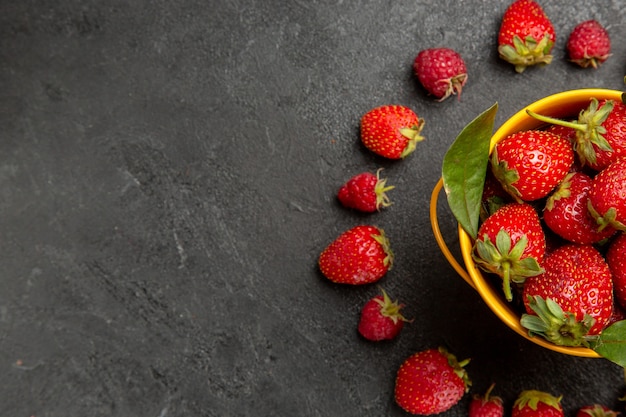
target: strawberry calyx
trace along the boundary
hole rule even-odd
[[[465,392],[468,392],[472,384],[468,374],[464,367],[472,360],[468,358],[459,362],[454,354],[448,352],[446,348],[440,346],[438,349],[439,353],[443,355],[447,360],[454,373],[462,380],[465,386]]]
[[[537,65],[545,65],[551,63],[553,57],[550,53],[554,44],[547,32],[539,42],[529,34],[523,41],[517,34],[512,38],[512,44],[503,44],[498,47],[498,51],[501,58],[515,66],[515,72],[522,73],[528,66]]]
[[[561,410],[560,402],[563,396],[556,397],[548,393],[536,390],[526,390],[521,392],[517,399],[515,401],[513,407],[517,407],[519,409],[526,407],[528,407],[534,411],[536,411],[539,403],[542,403],[557,410]]]
[[[401,304],[396,301],[392,301],[386,292],[381,287],[382,298],[374,298],[375,302],[380,305],[380,311],[381,315],[390,319],[396,324],[400,321],[406,322],[410,322],[412,320],[407,319],[401,314],[401,310],[404,306],[404,304]]]
[[[582,413],[591,417],[618,417],[619,413],[606,407],[599,404],[593,404],[592,406],[588,406],[581,410]]]
[[[595,320],[591,315],[585,314],[582,320],[577,320],[573,312],[564,312],[560,305],[550,298],[544,299],[540,296],[529,296],[529,306],[536,315],[527,314],[523,314],[520,320],[520,324],[529,331],[529,336],[540,336],[553,343],[559,346],[567,346],[571,347],[582,346],[589,347],[597,337],[592,336],[588,336],[589,330],[594,326]]]
[[[378,210],[382,207],[387,207],[392,204],[386,192],[391,190],[396,187],[391,185],[389,186],[386,185],[387,179],[385,178],[380,179],[380,173],[383,169],[381,168],[377,170],[376,175],[377,181],[375,185],[374,190],[376,197],[376,209]]]
[[[546,202],[546,207],[545,205],[546,210],[551,211],[554,207],[554,203],[559,200],[563,198],[567,198],[571,196],[571,189],[570,191],[571,184],[571,180],[575,173],[570,173],[566,175],[566,176],[556,189],[548,198]]]
[[[502,187],[516,202],[521,203],[523,202],[520,191],[513,185],[520,179],[519,172],[515,169],[510,169],[507,162],[499,159],[498,154],[497,147],[493,149],[491,161],[492,172],[502,185]]]
[[[383,260],[383,265],[390,270],[392,268],[394,259],[394,255],[391,249],[390,242],[386,236],[383,230],[379,228],[378,230],[379,234],[372,234],[371,236],[376,242],[380,244],[386,256]]]
[[[452,95],[456,94],[460,100],[462,89],[466,82],[468,77],[467,73],[461,73],[450,78],[444,79],[439,80],[438,83],[445,84],[447,85],[443,96],[436,101],[440,102],[443,101]]]
[[[593,206],[590,200],[588,200],[587,205],[588,210],[591,215],[595,220],[598,225],[598,231],[602,231],[607,227],[612,227],[616,229],[621,231],[626,232],[626,225],[621,222],[617,219],[617,211],[614,207],[610,207],[603,215],[598,212]]]
[[[424,119],[418,119],[418,124],[409,127],[401,128],[399,131],[401,135],[408,139],[408,141],[405,147],[400,156],[402,158],[404,158],[410,154],[415,151],[417,143],[422,141],[426,138],[420,135],[425,123]]]
[[[503,282],[503,291],[507,301],[512,301],[513,297],[511,287],[511,282],[522,285],[527,277],[535,276],[544,272],[539,263],[534,257],[530,256],[522,257],[528,244],[528,238],[523,234],[511,249],[512,240],[508,232],[504,229],[500,229],[496,236],[495,244],[491,241],[489,237],[485,234],[483,239],[476,239],[476,250],[472,255],[475,261],[480,267],[501,277]]]

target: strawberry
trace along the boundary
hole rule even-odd
[[[591,188],[592,178],[581,172],[575,172],[567,175],[563,181],[547,200],[543,215],[543,219],[546,225],[559,236],[571,242],[582,244],[589,244],[599,242],[610,237],[616,230],[610,226],[606,227],[602,230],[598,230],[598,225],[587,209],[588,192]]]
[[[343,233],[325,248],[319,258],[318,264],[323,275],[333,282],[337,283],[357,285],[376,282],[386,274],[393,264],[393,254],[390,248],[389,241],[383,230],[373,226],[365,225],[359,225]]]
[[[401,309],[405,306],[396,301],[392,301],[385,291],[381,289],[382,295],[375,296],[371,299],[363,306],[358,327],[358,332],[366,339],[372,341],[390,340],[395,338],[399,334],[407,320],[401,313]]]
[[[564,414],[561,402],[562,396],[556,397],[548,393],[536,390],[525,390],[520,393],[516,399],[512,408],[511,417],[563,417]]]
[[[519,73],[523,72],[528,66],[549,64],[552,60],[551,52],[556,39],[555,31],[551,22],[539,4],[532,0],[515,0],[506,10],[503,16],[498,36],[498,51],[501,58],[515,66],[515,70]]]
[[[610,55],[611,43],[609,35],[607,31],[600,23],[595,20],[588,20],[578,24],[570,34],[566,47],[571,61],[584,68],[591,67],[596,68],[601,64],[607,60]]]
[[[590,404],[592,405],[587,405],[580,407],[576,414],[576,417],[617,417],[619,413],[615,411],[604,405],[598,404]]]
[[[591,214],[602,228],[611,226],[622,231],[626,231],[626,157],[615,162],[604,169],[593,178],[592,185],[589,193],[588,208]]]
[[[574,156],[571,144],[566,138],[550,132],[535,130],[529,130],[511,134],[496,144],[490,158],[492,171],[505,190],[519,202],[536,200],[547,196],[565,177],[573,164]]]
[[[471,382],[464,367],[470,360],[458,362],[455,356],[441,347],[437,349],[428,349],[414,354],[405,360],[398,370],[395,385],[395,401],[404,410],[413,414],[428,415],[437,414],[448,410],[458,403],[469,389]]]
[[[425,139],[420,134],[424,124],[424,120],[419,118],[415,112],[407,107],[399,105],[385,105],[373,109],[367,112],[361,119],[360,134],[361,140],[367,149],[381,156],[391,159],[399,159],[404,158],[413,152],[417,146],[415,144]]]
[[[449,48],[431,48],[420,51],[414,60],[413,67],[414,72],[423,87],[440,101],[442,101],[454,94],[458,94],[459,100],[461,95],[462,89],[466,83],[468,78],[466,65],[461,55],[454,50]]]
[[[571,346],[585,345],[587,335],[591,336],[598,335],[606,325],[611,317],[613,304],[613,288],[610,270],[601,253],[591,245],[565,244],[547,255],[542,265],[545,270],[543,274],[528,278],[525,283],[523,291],[525,308],[528,314],[522,316],[521,323],[534,335],[539,335],[558,345]]]
[[[606,260],[612,275],[614,288],[614,292],[617,303],[626,310],[626,234],[621,233],[613,240],[611,242],[606,253]]]
[[[491,393],[496,384],[492,384],[483,396],[475,395],[470,402],[468,414],[468,417],[503,417],[504,413],[503,400],[497,396],[491,396]]]
[[[340,188],[337,195],[339,200],[345,207],[355,209],[359,211],[371,213],[379,210],[384,207],[388,207],[391,203],[385,192],[392,190],[395,186],[386,186],[386,179],[380,179],[380,169],[374,174],[369,172],[365,172],[355,175],[344,184]]]
[[[540,266],[545,254],[546,244],[545,235],[542,229],[538,215],[534,208],[528,204],[510,203],[500,208],[483,222],[478,231],[472,254],[474,260],[478,266],[488,272],[496,274],[502,278],[504,295],[508,301],[512,301],[511,281],[520,284],[528,277],[540,274],[544,271]]]

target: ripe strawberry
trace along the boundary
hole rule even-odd
[[[338,191],[338,200],[346,207],[369,213],[377,211],[384,207],[388,207],[391,203],[385,192],[392,190],[395,186],[386,186],[386,179],[380,179],[380,168],[376,174],[365,172],[355,175],[344,184]]]
[[[570,34],[566,47],[571,61],[584,68],[591,67],[596,68],[605,61],[607,60],[610,54],[611,44],[609,35],[606,29],[600,23],[595,20],[588,20],[578,24]]]
[[[601,228],[611,226],[622,231],[626,231],[626,157],[615,162],[604,169],[593,178],[592,184],[589,194],[588,207],[589,211]]]
[[[612,274],[614,288],[614,292],[617,303],[623,308],[626,309],[626,233],[621,233],[613,240],[612,240],[606,253],[606,260]]]
[[[363,116],[361,120],[361,140],[367,149],[381,156],[391,159],[399,159],[404,158],[410,154],[415,150],[416,143],[425,139],[420,134],[424,124],[424,120],[419,118],[414,111],[407,107],[399,105],[387,105],[372,109]]]
[[[553,25],[541,7],[534,0],[515,0],[506,10],[503,16],[498,38],[498,51],[501,58],[515,66],[515,70],[519,73],[523,72],[527,66],[549,64],[552,60],[550,53],[554,45],[556,37]]]
[[[448,48],[431,48],[420,51],[416,57],[413,64],[413,69],[415,74],[422,85],[427,91],[441,101],[454,94],[458,94],[460,100],[462,88],[466,83],[468,78],[466,65],[461,55],[452,49]]]
[[[563,137],[550,132],[535,130],[513,133],[496,144],[490,158],[492,171],[505,190],[519,202],[536,200],[546,196],[562,181],[569,171],[574,161],[574,155],[571,144]]]
[[[563,409],[560,403],[562,396],[556,397],[548,393],[536,390],[527,390],[520,393],[514,403],[511,414],[511,417],[563,417],[564,415]]]
[[[596,243],[611,236],[616,230],[610,226],[606,227],[602,230],[598,230],[599,226],[589,212],[587,208],[588,193],[591,188],[592,178],[581,172],[575,172],[567,175],[563,181],[547,200],[543,215],[544,223],[558,235],[571,242],[582,244]]]
[[[385,291],[381,289],[382,295],[378,295],[371,299],[363,306],[358,327],[359,333],[366,339],[372,341],[377,341],[394,339],[400,332],[404,326],[404,322],[409,321],[401,314],[401,310],[405,305],[392,301]]]
[[[504,295],[508,301],[512,301],[511,281],[520,284],[528,277],[540,274],[544,271],[540,265],[544,258],[546,246],[545,236],[537,213],[533,207],[525,203],[510,203],[500,208],[482,223],[478,231],[472,254],[474,260],[479,267],[489,272],[496,274],[502,278]]]
[[[521,323],[534,335],[539,335],[558,345],[571,346],[585,345],[586,336],[598,335],[606,325],[611,317],[613,304],[613,288],[610,270],[601,253],[591,245],[565,244],[547,255],[542,265],[545,270],[544,274],[526,279],[523,292],[525,308],[528,314],[521,317]]]
[[[587,405],[580,408],[579,409],[576,414],[576,417],[617,417],[619,413],[615,411],[604,405],[598,404],[593,404],[591,405]]]
[[[504,414],[503,400],[497,396],[491,396],[491,393],[496,384],[492,384],[488,389],[484,396],[475,395],[470,402],[469,408],[468,417],[502,417]]]
[[[331,281],[337,283],[357,285],[376,282],[386,274],[393,264],[393,254],[390,248],[389,241],[383,230],[373,226],[361,225],[353,228],[343,233],[324,249],[319,258],[318,264],[322,273]]]
[[[570,127],[553,124],[551,124],[547,127],[546,131],[557,134],[564,137],[573,143],[574,139],[576,135],[576,129]]]
[[[395,387],[395,402],[406,411],[413,414],[428,415],[437,414],[448,410],[458,403],[463,396],[469,389],[471,383],[467,371],[463,368],[470,360],[458,362],[455,356],[442,347],[438,349],[430,349],[416,353],[406,359],[397,372]]]

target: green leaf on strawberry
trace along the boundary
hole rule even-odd
[[[498,104],[496,103],[471,122],[461,131],[444,156],[442,168],[442,177],[449,207],[460,225],[472,238],[476,238],[478,229],[482,194],[488,165],[490,144]]]

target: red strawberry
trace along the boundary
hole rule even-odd
[[[416,353],[406,359],[397,372],[395,387],[395,402],[406,411],[413,414],[428,415],[437,414],[448,410],[458,403],[463,396],[468,390],[471,384],[467,371],[463,368],[470,360],[458,362],[455,356],[441,347],[437,349],[430,349]]]
[[[606,253],[606,260],[612,274],[615,296],[618,303],[622,308],[626,309],[626,233],[621,233],[611,242]]]
[[[557,134],[564,137],[570,141],[571,142],[573,142],[576,135],[576,129],[572,128],[573,127],[562,126],[554,124],[550,124],[546,130],[546,131]]]
[[[490,159],[493,173],[507,192],[519,202],[536,200],[546,196],[562,181],[569,171],[574,160],[574,154],[571,145],[567,139],[550,132],[535,130],[529,130],[515,133],[508,136],[495,145]]]
[[[544,223],[558,235],[571,242],[582,244],[591,244],[609,238],[616,230],[610,226],[598,231],[598,225],[587,209],[588,192],[591,188],[592,179],[582,172],[575,172],[568,175],[547,200],[543,215]]]
[[[375,153],[386,158],[393,159],[400,159],[406,157],[414,151],[417,143],[425,139],[420,134],[424,124],[424,120],[418,118],[415,112],[407,107],[399,105],[387,105],[372,109],[363,116],[361,120],[361,140],[367,149]]]
[[[542,275],[528,278],[525,283],[523,293],[527,315],[522,316],[521,323],[534,335],[539,335],[558,345],[571,346],[585,345],[586,336],[598,335],[607,324],[612,314],[613,300],[613,288],[610,270],[601,253],[591,245],[565,244],[547,255],[542,265],[545,271]]]
[[[466,65],[461,55],[452,49],[448,48],[431,48],[420,51],[413,63],[413,70],[423,87],[431,94],[441,101],[454,94],[458,94],[460,100],[462,88],[466,83],[468,78]]]
[[[580,408],[579,409],[576,414],[576,417],[617,417],[619,413],[615,411],[604,405],[598,404],[593,404],[591,405],[587,405]]]
[[[508,7],[503,16],[498,38],[498,51],[501,58],[515,66],[515,70],[519,73],[523,72],[526,67],[538,64],[542,65],[549,64],[552,60],[550,53],[554,45],[556,37],[553,25],[541,7],[534,0],[516,0]]]
[[[536,390],[527,390],[521,392],[515,401],[511,413],[511,417],[563,417],[564,415],[563,409],[560,403],[562,396],[556,397],[548,393]]]
[[[375,175],[369,172],[365,172],[355,175],[342,186],[338,192],[338,198],[345,207],[371,213],[379,210],[383,207],[388,207],[391,203],[385,192],[392,190],[395,186],[386,186],[386,179],[380,179],[380,168]]]
[[[601,228],[611,226],[622,231],[626,231],[626,158],[623,158],[605,168],[593,178],[592,184],[589,194],[588,207],[589,211]]]
[[[361,225],[353,228],[343,233],[324,249],[320,256],[318,262],[321,271],[331,282],[356,285],[372,283],[377,281],[384,276],[391,267],[393,262],[393,254],[389,245],[389,241],[385,235],[383,230],[373,226]]]
[[[404,322],[408,321],[401,313],[401,309],[405,306],[391,300],[385,291],[381,290],[382,294],[371,299],[363,306],[358,327],[359,333],[366,339],[372,341],[377,341],[394,339],[400,332],[404,326]]]
[[[566,47],[571,61],[584,68],[591,67],[596,68],[605,61],[607,60],[610,54],[611,44],[609,34],[601,24],[595,20],[588,20],[578,24],[570,34]]]
[[[495,384],[492,384],[488,389],[484,396],[475,395],[470,402],[469,408],[468,417],[502,417],[504,414],[503,400],[497,396],[490,396]]]
[[[541,274],[543,270],[540,265],[545,255],[546,243],[545,236],[537,213],[533,207],[528,204],[510,203],[499,209],[482,223],[478,231],[472,254],[477,265],[486,271],[496,274],[502,278],[504,295],[508,301],[512,301],[511,282],[522,284],[527,277]]]
[[[483,221],[500,208],[505,205],[512,202],[511,196],[504,190],[502,186],[493,174],[491,170],[487,170],[486,176],[481,199],[480,219]]]

